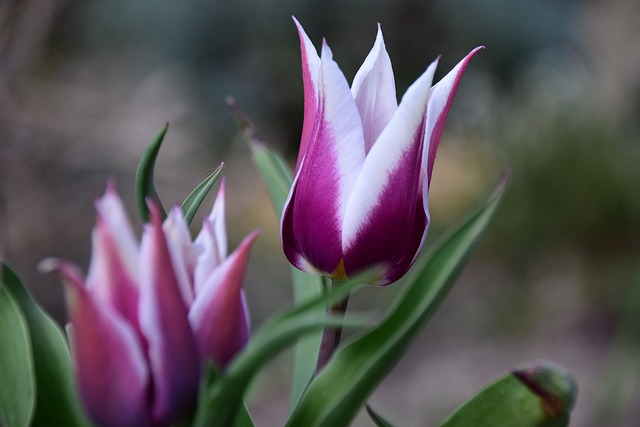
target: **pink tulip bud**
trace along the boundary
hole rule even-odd
[[[104,196],[97,201],[98,219],[93,232],[93,247],[90,271],[86,281],[75,267],[65,262],[51,259],[43,263],[45,268],[57,270],[63,278],[69,318],[73,332],[71,343],[78,386],[88,415],[98,426],[168,426],[178,421],[195,408],[201,370],[208,359],[223,369],[246,344],[249,337],[249,319],[242,284],[250,249],[259,232],[253,231],[228,258],[224,218],[224,183],[223,181],[212,213],[204,222],[203,229],[194,243],[191,237],[180,208],[173,209],[162,224],[158,207],[150,203],[151,222],[145,226],[141,244],[137,241],[114,186],[110,184]]]

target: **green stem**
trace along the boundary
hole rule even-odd
[[[329,361],[337,349],[340,343],[343,327],[338,328],[328,328],[324,330],[319,351],[316,368],[316,374],[320,372]],[[331,316],[340,315],[344,315],[348,306],[349,294],[344,299],[329,307],[328,311]],[[339,286],[339,283],[333,282],[331,286]]]

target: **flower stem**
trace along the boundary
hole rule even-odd
[[[320,349],[319,351],[316,368],[316,374],[320,372],[329,361],[337,349],[340,343],[343,328],[342,327],[336,328],[326,328],[323,332]],[[344,299],[332,305],[328,310],[329,314],[333,316],[338,315],[344,315],[348,306],[349,294]],[[332,286],[339,286],[339,283],[333,282]]]

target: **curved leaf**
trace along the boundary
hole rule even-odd
[[[233,98],[227,97],[227,102],[251,151],[252,159],[269,193],[277,218],[281,217],[282,209],[286,201],[293,178],[289,167],[284,159],[261,139],[257,131],[243,112],[238,106]],[[295,346],[290,410],[295,407],[314,374],[322,337],[322,331],[318,330],[300,338]],[[318,297],[322,292],[322,278],[305,273],[291,266],[294,306],[303,302]],[[318,320],[325,317],[325,307],[319,307],[316,311],[316,316]]]
[[[2,263],[2,280],[6,288],[19,306],[27,321],[32,348],[35,372],[36,396],[35,410],[31,427],[55,425],[74,427],[90,425],[83,412],[75,386],[69,351],[66,340],[59,326],[33,300],[17,275],[7,264]]]
[[[222,162],[209,176],[190,193],[184,201],[181,206],[186,223],[190,225],[198,209],[205,198],[217,180],[224,165]]]
[[[450,418],[439,426],[444,427],[564,427],[569,425],[570,416],[577,394],[577,387],[574,379],[566,369],[552,362],[543,361],[515,370],[499,379],[481,391],[458,409]]]
[[[368,414],[372,420],[373,420],[377,427],[395,427],[393,424],[378,414],[372,409],[370,405],[366,405],[366,409]]]
[[[155,188],[154,181],[154,171],[156,159],[162,143],[168,130],[168,122],[155,139],[145,150],[141,158],[136,171],[135,185],[137,206],[139,211],[140,217],[143,222],[148,222],[150,218],[149,210],[147,204],[147,198],[156,201],[161,210],[163,217],[166,217],[166,211],[162,206],[161,202]]]
[[[1,381],[0,392],[0,425],[7,427],[29,427],[35,405],[35,381],[28,327],[25,319],[18,306],[2,281],[0,288],[0,374]]]
[[[317,307],[324,307],[342,298],[360,284],[354,281],[347,282],[322,296],[293,308],[267,322],[252,337],[248,345],[228,367],[226,371],[218,378],[210,376],[211,382],[200,394],[200,399],[194,423],[194,427],[225,427],[231,425],[242,402],[243,395],[251,380],[258,370],[262,366],[279,352],[295,341],[299,337],[309,332],[327,327],[360,326],[370,323],[370,319],[351,315],[346,320],[342,317],[325,317],[318,319],[315,312]]]
[[[402,285],[406,289],[385,319],[373,329],[338,350],[324,370],[312,381],[289,420],[288,426],[334,426],[348,426],[370,394],[401,357],[445,297],[488,226],[506,186],[507,178],[506,173],[497,188],[483,206],[442,243],[431,257],[419,263]]]

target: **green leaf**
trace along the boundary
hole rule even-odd
[[[277,153],[269,148],[259,135],[255,128],[233,98],[227,96],[226,100],[247,144],[250,148],[253,161],[258,171],[261,176],[269,194],[278,218],[281,214],[282,208],[285,203],[292,183],[293,177],[289,168],[285,160]]]
[[[373,420],[377,427],[395,427],[393,424],[378,414],[372,409],[370,405],[366,405],[366,409],[368,414],[372,420]]]
[[[403,284],[405,290],[382,322],[362,336],[348,343],[336,352],[324,370],[312,381],[290,419],[287,426],[330,426],[334,427],[347,426],[355,416],[370,394],[401,357],[443,300],[486,229],[497,207],[505,188],[507,180],[505,176],[496,190],[483,206],[442,243],[433,255],[425,261],[421,260]]]
[[[27,427],[30,423],[35,405],[35,384],[33,363],[27,323],[18,305],[2,281],[0,285],[0,368],[0,425],[7,427]]]
[[[253,335],[247,347],[227,368],[221,377],[211,382],[209,387],[201,393],[194,424],[195,427],[225,427],[231,425],[242,402],[243,394],[256,372],[274,356],[304,334],[326,327],[338,328],[344,325],[348,327],[370,324],[370,319],[351,315],[346,320],[342,317],[325,317],[318,320],[314,310],[319,307],[325,307],[332,303],[345,297],[348,293],[359,285],[356,281],[346,282],[341,286],[315,299],[294,307],[265,323],[262,328]]]
[[[217,180],[224,165],[222,162],[208,177],[189,194],[182,204],[182,209],[186,223],[190,225],[199,207]]]
[[[481,391],[462,406],[439,427],[564,427],[569,425],[570,416],[577,394],[577,387],[574,379],[566,369],[552,362],[542,361],[521,369],[517,369],[501,378]]]
[[[20,308],[27,322],[32,349],[35,372],[36,395],[35,410],[31,427],[56,425],[73,427],[90,425],[82,410],[75,386],[68,346],[60,327],[53,321],[31,297],[19,277],[7,264],[3,262],[1,275],[4,285]]]
[[[239,410],[235,418],[233,426],[236,427],[254,427],[254,424],[250,414],[244,402],[240,406]]]
[[[151,144],[146,149],[141,158],[137,168],[135,185],[137,205],[141,219],[145,223],[149,221],[150,215],[147,203],[147,199],[151,199],[155,201],[161,209],[161,213],[166,217],[166,212],[163,207],[155,188],[154,181],[154,169],[157,156],[168,129],[168,122]]]
[[[228,97],[227,102],[251,151],[253,161],[269,193],[276,215],[280,218],[292,183],[293,177],[287,163],[279,154],[268,147],[244,113],[238,106],[233,98]],[[322,331],[320,330],[300,338],[295,346],[290,409],[295,407],[314,374],[322,337]],[[322,293],[322,278],[305,273],[292,266],[291,269],[294,305],[316,298]],[[315,313],[318,320],[325,316],[326,307],[318,307]]]

